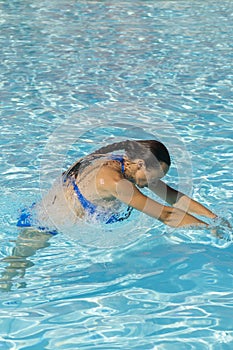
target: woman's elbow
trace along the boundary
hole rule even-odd
[[[158,219],[166,225],[171,226],[171,217],[174,210],[173,208],[168,206],[164,206],[164,207]]]
[[[182,224],[183,220],[186,215],[187,214],[183,211],[177,208],[166,206],[162,211],[161,216],[160,214],[159,220],[163,222],[166,225],[172,227],[178,227],[182,226]]]

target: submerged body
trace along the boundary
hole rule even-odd
[[[217,216],[204,206],[169,186],[160,179],[169,171],[170,157],[165,146],[156,141],[127,141],[107,146],[77,161],[55,181],[52,187],[40,203],[34,204],[28,210],[24,209],[18,221],[18,226],[25,229],[21,230],[12,253],[3,261],[9,265],[4,270],[0,279],[0,290],[10,290],[13,285],[13,281],[16,276],[23,276],[27,268],[34,264],[28,258],[36,253],[38,249],[48,246],[50,237],[70,225],[79,227],[80,221],[90,220],[93,222],[100,221],[105,224],[112,224],[113,229],[116,222],[121,222],[129,217],[133,209],[138,210],[172,227],[207,225],[204,221],[197,218],[195,214],[213,219]],[[162,204],[146,196],[141,191],[145,186],[169,204],[167,205]],[[218,231],[213,233],[219,236]]]
[[[172,227],[206,225],[206,223],[193,215],[195,214],[215,219],[215,214],[201,204],[172,188],[160,179],[168,172],[170,165],[170,156],[165,146],[158,141],[150,140],[148,141],[124,141],[107,146],[75,162],[55,183],[43,200],[36,206],[38,221],[44,223],[45,227],[58,227],[68,224],[76,225],[80,219],[105,222],[103,223],[110,224],[128,219],[133,208],[161,221],[165,224]],[[145,186],[169,204],[164,205],[144,195],[141,191]]]
[[[37,216],[40,222],[44,222],[47,220],[54,223],[59,226],[69,224],[77,224],[80,219],[91,220],[92,222],[97,221],[109,224],[122,221],[128,218],[133,208],[124,204],[117,200],[112,196],[104,196],[99,193],[96,186],[96,171],[101,168],[116,167],[118,168],[118,161],[121,165],[122,176],[124,177],[124,159],[120,156],[116,156],[106,157],[106,155],[98,155],[93,159],[91,161],[91,165],[86,167],[83,171],[75,175],[73,174],[69,174],[69,171],[64,173],[61,178],[56,181],[53,186],[44,198],[42,202],[37,205]],[[83,158],[77,162],[81,165]],[[86,161],[88,157],[84,160]]]

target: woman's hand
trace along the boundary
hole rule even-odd
[[[211,234],[218,238],[229,242],[233,240],[232,230],[232,226],[230,222],[227,219],[219,217],[217,217],[213,220],[213,224],[209,227],[211,227]]]

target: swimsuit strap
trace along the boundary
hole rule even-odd
[[[96,212],[97,208],[97,206],[92,203],[83,196],[81,192],[74,179],[72,179],[71,182],[73,186],[73,188],[78,198],[80,203],[85,210],[89,211],[90,214],[94,214]]]
[[[75,181],[75,179],[72,179],[71,182],[73,186],[73,188],[78,198],[80,203],[84,209],[89,211],[90,214],[94,214],[97,210],[97,206],[96,205],[92,203],[84,197]],[[121,169],[123,175],[125,170],[124,164],[124,160],[123,156],[119,155],[111,155],[111,160],[119,161],[121,164]],[[67,179],[64,179],[64,183],[66,180]]]
[[[121,171],[124,176],[125,169],[124,160],[124,159],[122,155],[111,155],[110,159],[112,160],[119,161],[121,164]]]
[[[75,179],[70,178],[74,191],[77,195],[78,199],[84,210],[88,211],[89,214],[93,214],[96,213],[98,218],[99,217],[106,217],[107,213],[108,212],[103,212],[98,209],[98,206],[92,203],[84,197],[75,181]],[[105,223],[108,224],[114,223],[119,221],[123,221],[123,220],[128,218],[130,215],[133,208],[129,206],[128,205],[127,210],[122,217],[122,214],[113,214],[108,217]],[[123,175],[125,171],[124,160],[123,156],[119,155],[111,155],[110,159],[112,160],[119,161],[121,164],[121,171]],[[67,178],[66,179],[65,177],[64,182],[66,182]]]

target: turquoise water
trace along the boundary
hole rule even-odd
[[[0,349],[108,349],[167,350],[196,349],[227,350],[233,348],[233,274],[231,229],[221,226],[223,239],[212,237],[210,230],[173,230],[138,213],[128,222],[109,230],[100,226],[82,225],[77,228],[70,228],[48,241],[44,235],[20,234],[15,225],[20,209],[40,199],[58,174],[79,157],[107,143],[126,138],[158,138],[166,144],[171,153],[173,164],[165,181],[190,195],[232,223],[232,126],[232,89],[232,71],[233,3],[229,1],[136,1],[132,2],[92,1],[0,1],[0,26],[1,152],[0,202],[2,211],[0,222],[1,257],[0,328]]]

